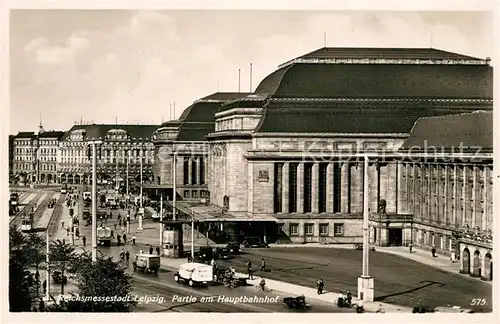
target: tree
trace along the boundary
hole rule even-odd
[[[108,296],[119,298],[123,300],[107,301],[70,300],[56,306],[54,310],[58,311],[79,312],[131,312],[138,302],[128,299],[132,290],[132,278],[118,262],[114,262],[111,258],[100,255],[95,263],[93,263],[90,252],[85,252],[74,259],[72,265],[71,269],[75,271],[79,296],[91,297]]]
[[[68,272],[67,270],[70,268],[71,264],[76,257],[76,254],[73,247],[67,243],[61,240],[57,240],[52,242],[49,248],[49,258],[50,266],[53,270],[53,272],[59,272],[61,280],[61,294],[64,295],[65,276]]]
[[[17,312],[30,311],[32,306],[33,298],[32,290],[33,276],[29,271],[27,254],[26,254],[24,249],[26,242],[24,235],[15,227],[11,227],[9,231],[9,310],[12,312]]]
[[[46,261],[45,240],[41,236],[36,233],[32,232],[27,235],[26,240],[25,252],[26,252],[28,259],[28,266],[32,266],[35,267],[35,276],[36,296],[39,296],[40,279],[40,275],[39,271],[40,267]]]

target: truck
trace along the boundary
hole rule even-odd
[[[160,256],[156,255],[148,254],[137,254],[135,260],[133,261],[133,265],[134,271],[139,270],[145,272],[143,273],[154,272],[156,276],[160,267]]]
[[[110,228],[102,226],[101,226],[97,228],[97,236],[98,244],[101,245],[111,246],[112,231]]]
[[[15,206],[19,205],[19,194],[18,192],[14,192],[10,194],[10,204],[11,206]]]
[[[191,262],[181,264],[178,271],[174,274],[174,279],[177,283],[186,282],[192,287],[196,285],[207,285],[211,282],[213,282],[213,270],[212,266],[200,263]]]
[[[113,192],[106,194],[106,205],[108,208],[115,209],[117,208],[117,197],[115,193]]]

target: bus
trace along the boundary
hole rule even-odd
[[[33,213],[31,213],[27,215],[23,215],[21,221],[21,231],[25,232],[29,232],[33,230],[34,226],[34,217]]]

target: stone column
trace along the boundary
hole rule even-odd
[[[417,179],[418,181],[417,174],[417,167],[415,163],[412,163],[412,168],[411,172],[412,174],[411,193],[410,192],[408,196],[409,197],[410,193],[412,196],[412,213],[420,219],[420,217],[419,210],[417,210],[418,206],[417,202],[418,198],[418,190]]]
[[[298,164],[297,171],[297,213],[304,213],[304,164],[305,163],[301,162]]]
[[[348,213],[349,211],[349,200],[348,198],[350,193],[349,182],[349,171],[348,173],[349,164],[346,162],[342,162],[340,165],[341,186],[341,212],[344,213]]]
[[[289,171],[289,162],[285,162],[283,165],[282,172],[282,213],[287,214],[289,213],[289,190],[290,186]]]
[[[452,196],[453,194],[453,207],[454,205],[452,216],[452,223],[454,227],[455,225],[456,223],[457,225],[457,212],[458,206],[457,202],[459,201],[458,196],[458,184],[459,182],[457,181],[458,173],[457,166],[455,162],[453,165],[453,183],[454,183]]]
[[[467,165],[463,165],[462,178],[462,184],[463,184],[462,188],[462,192],[463,210],[461,214],[462,219],[459,223],[461,227],[462,226],[467,223],[467,208],[469,207],[469,203],[467,202],[468,196],[467,192],[468,192],[467,188],[468,184],[467,173]],[[468,224],[470,229],[472,224]]]
[[[334,213],[333,182],[333,172],[334,164],[330,162],[327,166],[326,179],[326,212],[330,214]]]
[[[429,222],[434,222],[434,217],[433,213],[434,201],[435,201],[433,193],[433,178],[434,166],[428,165],[426,169],[427,175],[427,189],[426,187],[427,203],[426,210],[427,214],[427,218]]]
[[[434,198],[435,196],[434,211],[435,209],[434,214],[435,215],[434,220],[439,224],[443,223],[443,218],[441,206],[442,200],[440,196],[442,192],[441,185],[442,180],[441,179],[441,174],[440,170],[441,166],[439,164],[435,166],[435,174],[436,178],[434,191],[433,196]]]
[[[444,210],[443,221],[445,225],[449,225],[449,203],[450,199],[449,184],[449,176],[448,172],[449,166],[448,164],[444,164],[444,191],[441,197],[444,203]]]
[[[318,162],[314,162],[312,166],[312,179],[311,188],[312,186],[311,195],[311,211],[314,215],[319,213],[319,164]]]
[[[488,206],[489,204],[488,198],[487,191],[489,187],[489,182],[487,176],[487,167],[485,166],[484,165],[482,174],[483,184],[482,198],[483,202],[482,209],[483,207],[482,220],[482,229],[483,231],[487,229],[488,227],[487,214],[489,210]]]
[[[193,182],[192,165],[192,161],[194,157],[189,157],[188,162],[188,184],[192,184]]]
[[[400,197],[401,193],[400,192],[402,181],[400,165],[399,163],[390,161],[386,166],[382,168],[381,172],[381,194],[385,196],[380,197],[387,200],[387,213],[398,213],[398,206],[401,200]]]
[[[473,180],[471,196],[472,200],[472,206],[471,225],[470,223],[471,228],[473,228],[478,225],[477,214],[478,209],[477,208],[477,201],[479,197],[478,198],[477,191],[478,187],[477,174],[477,169],[476,165],[474,165],[472,171]]]

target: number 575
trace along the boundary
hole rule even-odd
[[[487,304],[486,299],[482,298],[473,298],[471,301],[471,306],[485,306]]]

